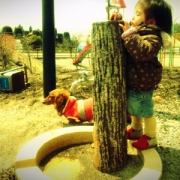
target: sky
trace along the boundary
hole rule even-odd
[[[68,32],[71,34],[81,34],[88,35],[91,30],[93,22],[105,21],[107,20],[107,16],[105,8],[106,4],[106,0],[54,0],[54,13],[55,27],[58,33]],[[14,28],[20,25],[25,29],[23,30],[29,30],[30,25],[34,31],[38,29],[42,30],[42,0],[0,0],[0,12],[1,16],[0,21],[0,29],[6,25],[10,26],[14,31]],[[121,12],[124,16],[124,18],[130,21],[133,14],[134,7],[137,1],[138,0],[124,0],[126,7],[123,11],[122,9]],[[179,7],[180,5],[179,0],[167,0],[171,5],[173,9],[173,21],[180,23],[180,16]]]

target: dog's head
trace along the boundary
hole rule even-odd
[[[50,91],[48,96],[44,99],[43,104],[50,105],[50,104],[54,104],[55,109],[57,110],[60,115],[61,115],[63,109],[66,104],[66,103],[69,98],[70,94],[67,90],[61,89],[56,89],[51,91]]]

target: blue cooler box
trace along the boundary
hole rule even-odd
[[[0,74],[0,90],[3,91],[14,92],[22,89],[25,88],[24,73],[23,71],[9,71],[11,72],[6,72],[2,74]]]

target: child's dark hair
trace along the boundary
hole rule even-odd
[[[162,29],[162,30],[171,35],[172,31],[172,16],[171,7],[166,1],[162,0],[140,0],[137,2],[142,4],[144,8],[144,12],[146,17],[146,21],[152,18],[153,19],[156,21],[156,25]]]

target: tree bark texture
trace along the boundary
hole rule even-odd
[[[125,61],[126,55],[122,40],[121,39],[121,31],[118,21],[107,21],[105,22],[101,22],[93,23],[92,32],[92,58],[94,81],[94,105],[93,109],[94,117],[94,130],[93,134],[94,144],[94,156],[93,161],[94,167],[103,172],[114,172],[124,167],[127,163],[127,151],[126,128],[126,93],[125,70]]]

